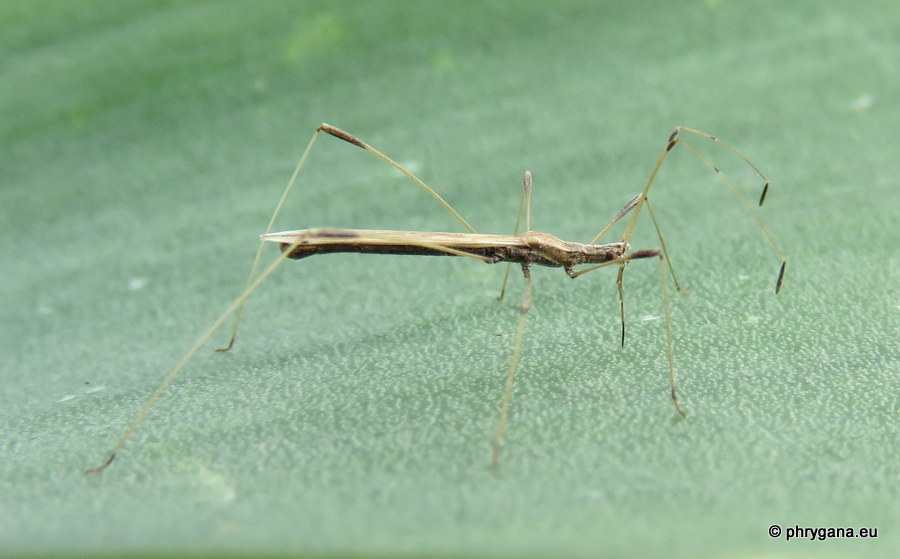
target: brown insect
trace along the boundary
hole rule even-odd
[[[350,252],[373,254],[449,256],[467,257],[492,264],[506,262],[507,266],[499,299],[503,299],[511,263],[520,265],[526,282],[519,309],[519,315],[511,359],[502,395],[496,432],[493,440],[492,465],[497,468],[506,428],[513,387],[518,369],[527,314],[531,306],[532,292],[531,266],[561,267],[571,279],[606,266],[618,266],[617,284],[619,297],[623,345],[625,337],[624,301],[622,283],[626,263],[640,259],[658,257],[665,324],[669,383],[671,399],[677,413],[683,417],[676,390],[668,291],[668,274],[671,273],[676,289],[682,290],[670,262],[666,245],[648,195],[662,164],[675,146],[682,145],[713,170],[738,197],[742,205],[755,219],[781,262],[775,289],[776,294],[781,290],[787,261],[773,236],[750,204],[728,177],[701,152],[682,138],[682,132],[711,140],[725,147],[753,169],[765,183],[758,204],[763,204],[770,184],[765,176],[747,157],[730,145],[709,134],[685,127],[678,127],[671,133],[641,193],[633,197],[588,244],[564,241],[552,235],[531,230],[531,205],[532,175],[526,172],[514,235],[479,234],[459,213],[436,192],[406,168],[353,135],[325,123],[316,129],[274,211],[253,262],[244,291],[200,336],[164,378],[120,438],[106,461],[85,473],[99,473],[112,463],[162,394],[188,362],[233,313],[236,317],[230,341],[220,352],[230,350],[234,343],[244,303],[253,291],[286,259],[302,259],[313,255]],[[321,131],[366,150],[400,171],[433,197],[467,229],[466,233],[320,228],[269,233],[287,197],[294,185]],[[631,251],[629,242],[638,219],[645,206],[660,241],[660,248]],[[265,241],[280,244],[281,254],[266,269],[257,274]],[[630,213],[620,242],[595,244],[613,225]],[[525,217],[525,232],[519,232],[523,212]]]

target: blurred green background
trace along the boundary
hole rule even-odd
[[[0,239],[2,336],[0,340],[0,554],[212,554],[288,556],[895,557],[900,553],[900,430],[898,426],[898,207],[896,130],[900,119],[900,8],[895,2],[707,2],[3,2],[0,6]],[[657,266],[635,261],[626,274],[629,343],[620,349],[614,272],[604,270],[571,282],[560,270],[536,269],[534,299],[500,472],[490,472],[490,444],[513,336],[522,280],[515,274],[507,301],[495,302],[503,269],[461,259],[334,255],[285,265],[251,300],[236,349],[225,356],[210,351],[228,337],[221,331],[165,395],[113,466],[101,476],[85,477],[82,469],[99,464],[168,368],[241,289],[257,238],[314,127],[324,121],[345,128],[414,169],[482,232],[511,232],[524,169],[535,173],[534,229],[585,242],[641,187],[672,128],[680,123],[713,133],[741,149],[768,174],[773,186],[762,214],[790,259],[783,292],[772,294],[779,262],[732,194],[687,151],[672,152],[652,195],[677,270],[691,293],[673,298],[676,361],[687,419],[679,422],[668,400]],[[391,168],[352,146],[323,136],[278,226],[461,230],[449,215]],[[793,527],[877,527],[878,539],[788,540],[785,531]],[[727,151],[695,140],[754,199],[760,181]],[[659,246],[646,222],[632,241],[636,249]],[[779,539],[768,536],[773,523],[786,529]]]

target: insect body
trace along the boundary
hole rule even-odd
[[[318,254],[339,253],[358,253],[408,255],[461,256],[478,257],[488,263],[508,262],[526,265],[537,265],[549,267],[562,267],[570,277],[575,274],[574,267],[581,264],[602,263],[622,258],[629,247],[622,242],[597,245],[567,242],[547,233],[531,231],[514,235],[490,235],[459,233],[340,229],[308,229],[265,234],[261,236],[262,240],[279,243],[283,251],[288,251],[288,258],[299,259]],[[659,251],[653,250],[645,256],[657,256]]]
[[[200,336],[164,378],[125,431],[104,463],[86,473],[98,473],[110,465],[161,395],[195,354],[232,314],[236,317],[230,340],[226,347],[216,351],[228,351],[234,343],[244,303],[253,291],[286,259],[303,259],[313,255],[340,253],[447,256],[467,257],[489,263],[508,263],[499,299],[504,296],[510,264],[520,264],[526,282],[519,309],[519,315],[510,363],[503,389],[496,432],[493,441],[492,465],[497,468],[506,427],[532,293],[531,266],[562,267],[569,277],[574,278],[606,266],[618,266],[617,280],[623,343],[625,334],[624,301],[622,282],[626,263],[634,260],[658,257],[665,324],[669,385],[671,399],[677,413],[684,416],[677,397],[668,295],[668,274],[676,287],[681,290],[657,219],[650,204],[649,193],[658,172],[668,155],[676,145],[683,145],[719,176],[726,186],[735,193],[744,207],[755,219],[781,262],[775,290],[780,291],[787,261],[772,235],[749,203],[727,176],[702,153],[678,136],[683,132],[711,140],[725,147],[753,169],[765,183],[758,205],[764,202],[769,184],[763,173],[736,149],[711,135],[684,127],[676,128],[669,138],[641,192],[632,198],[589,243],[567,242],[547,233],[533,231],[531,227],[531,203],[532,175],[527,171],[524,176],[524,186],[514,233],[510,235],[481,235],[442,197],[409,170],[358,138],[338,128],[324,124],[316,129],[289,181],[263,235],[243,292]],[[271,233],[272,226],[321,132],[358,146],[399,170],[437,201],[467,229],[465,233],[323,228]],[[645,206],[660,242],[660,248],[630,251],[629,241]],[[279,243],[282,252],[267,268],[257,273],[265,242]],[[613,243],[595,244],[611,227],[625,216],[629,216],[621,240]],[[525,218],[524,232],[519,232],[523,214]]]

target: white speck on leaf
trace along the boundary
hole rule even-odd
[[[874,101],[873,95],[867,94],[859,97],[853,100],[849,105],[850,109],[856,111],[862,111],[870,108]]]
[[[133,278],[128,281],[128,289],[131,291],[136,291],[141,289],[145,287],[149,280],[146,278]]]

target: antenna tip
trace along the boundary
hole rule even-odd
[[[783,261],[781,265],[775,289],[775,293],[777,294],[780,292],[783,282],[786,266],[786,261]]]
[[[764,186],[762,193],[759,200],[759,206],[762,206],[767,195],[767,194],[769,187],[769,182],[767,181]]]

